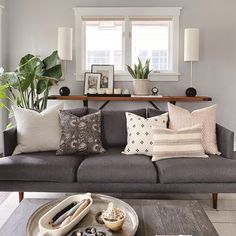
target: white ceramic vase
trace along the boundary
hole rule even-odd
[[[149,86],[150,82],[149,79],[133,79],[133,91],[134,95],[148,95],[150,94],[149,90]]]

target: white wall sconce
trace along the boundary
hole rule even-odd
[[[72,57],[73,39],[73,29],[71,28],[63,27],[59,27],[58,30],[58,51],[59,59],[63,61],[64,61],[64,74],[65,74],[64,78],[65,78],[67,73],[67,69],[66,62],[68,61],[72,61]]]
[[[193,62],[195,62],[199,61],[199,29],[195,28],[187,28],[189,29],[185,29],[184,42],[184,61],[186,62],[190,62],[190,86],[186,91],[186,96],[193,97],[195,97],[197,93],[196,89],[194,88],[193,87]]]

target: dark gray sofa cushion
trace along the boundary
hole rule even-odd
[[[68,109],[65,109],[63,110],[69,113],[78,117],[80,117],[84,116],[88,114],[88,108],[84,107],[80,108]]]
[[[228,159],[222,157],[216,156],[212,156],[208,158],[178,158],[168,159],[162,160],[155,162],[158,170],[160,183],[166,184],[171,183],[229,183],[236,182],[236,160]]]
[[[67,155],[63,156],[56,156],[55,152],[42,152],[40,153],[30,153],[0,158],[0,181],[3,180],[31,181],[71,182],[75,181],[76,177],[77,169],[84,157],[78,156],[71,156]]]
[[[84,159],[84,160],[78,168],[77,179],[78,182],[82,182],[111,183],[157,183],[157,174],[156,169],[149,157],[142,155],[127,155],[121,154],[122,148],[109,148],[106,153],[100,154],[90,155]]]
[[[151,108],[147,108],[147,117],[149,118],[153,117],[158,116],[167,112],[168,111],[162,111],[155,109]]]
[[[146,117],[146,109],[137,109],[139,110],[123,111],[102,111],[102,141],[105,148],[110,147],[115,147],[120,146],[124,147],[127,143],[127,136],[126,119],[125,112],[130,112],[143,117]]]

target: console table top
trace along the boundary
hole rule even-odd
[[[188,102],[207,101],[212,101],[212,98],[207,96],[198,96],[194,97],[180,96],[169,96],[157,97],[153,96],[147,97],[148,96],[143,96],[137,97],[139,96],[131,97],[116,97],[110,96],[112,97],[103,96],[105,97],[97,96],[99,97],[93,96],[75,95],[66,96],[54,95],[47,97],[52,100],[78,100],[85,101],[83,100],[92,101],[154,101],[175,102],[179,101],[184,102]]]

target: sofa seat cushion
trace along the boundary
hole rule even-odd
[[[62,156],[56,156],[56,152],[42,152],[38,153],[30,153],[0,158],[0,180],[11,181],[39,181],[62,182],[72,182],[76,180],[76,174],[78,167],[83,159],[81,156],[72,156],[68,155]]]
[[[223,158],[223,157],[211,155],[209,158],[177,158],[160,160],[155,162],[158,170],[160,183],[166,184],[171,183],[171,184],[180,183],[229,183],[236,182],[236,160]]]
[[[107,153],[90,155],[84,159],[78,169],[77,176],[77,182],[87,182],[110,183],[157,183],[157,174],[156,169],[150,158],[146,156],[142,155],[128,155],[121,154],[122,148],[110,148],[105,152]]]

